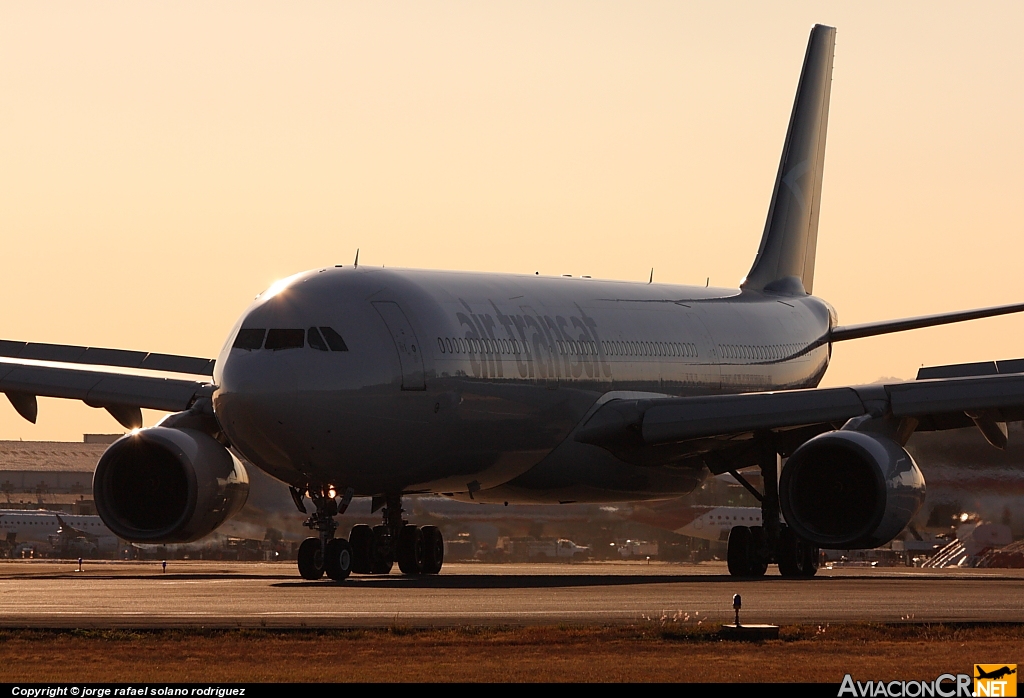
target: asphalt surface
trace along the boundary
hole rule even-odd
[[[0,561],[0,627],[264,627],[287,628],[536,624],[608,624],[662,621],[721,623],[733,621],[732,595],[740,592],[743,602],[742,621],[749,623],[936,622],[1024,622],[1024,570],[923,570],[903,568],[839,568],[821,571],[813,580],[791,580],[772,575],[758,581],[736,581],[728,576],[723,562],[694,565],[665,563],[489,564],[446,564],[441,576],[410,579],[397,573],[381,577],[354,575],[343,583],[302,581],[292,563],[206,562],[170,561],[164,573],[159,562],[86,562],[80,573],[76,563],[47,561]]]

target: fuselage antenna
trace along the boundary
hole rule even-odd
[[[355,255],[354,266],[354,267],[358,267],[359,252],[359,248],[358,247]]]
[[[707,277],[706,283],[706,287],[709,287],[710,277]]]
[[[652,268],[650,274],[649,283],[650,285],[653,281],[653,274],[654,268]]]

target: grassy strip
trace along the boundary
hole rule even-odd
[[[0,644],[16,641],[40,642],[78,640],[117,642],[154,641],[183,642],[195,639],[238,640],[252,641],[280,639],[316,641],[326,639],[355,641],[403,638],[407,641],[439,643],[487,640],[521,643],[580,640],[680,641],[702,643],[719,643],[720,624],[687,623],[652,621],[630,625],[531,625],[423,627],[398,624],[379,628],[286,628],[244,628],[234,629],[194,627],[158,629],[0,629]],[[781,626],[779,642],[818,641],[876,642],[881,641],[955,641],[990,639],[1017,642],[1024,640],[1024,623],[846,623],[840,624]]]
[[[129,630],[0,630],[0,681],[262,681],[760,681],[840,681],[845,672],[863,680],[934,679],[939,673],[970,673],[973,663],[1019,662],[1024,644],[1024,624],[866,624],[783,627],[779,640],[759,643],[737,643],[718,640],[717,627],[654,621],[631,626],[465,627],[427,629],[399,626],[377,629],[326,630],[208,629]]]

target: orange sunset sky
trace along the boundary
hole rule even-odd
[[[0,338],[215,356],[235,320],[257,293],[279,278],[310,267],[351,262],[358,246],[363,264],[576,275],[646,281],[651,266],[658,281],[734,287],[749,269],[761,234],[809,29],[816,21],[838,27],[814,292],[837,307],[842,324],[1023,301],[1024,215],[1024,3],[437,2],[214,2],[0,2]],[[825,384],[867,383],[881,376],[912,378],[919,365],[1024,356],[1024,314],[838,344]],[[119,431],[112,417],[79,403],[42,399],[38,426],[22,421],[6,401],[0,402],[0,439],[80,440],[82,433]]]

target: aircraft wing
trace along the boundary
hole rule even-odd
[[[945,367],[922,369],[921,377],[944,373],[945,377],[919,379],[915,381],[834,388],[676,398],[613,399],[603,404],[575,431],[575,440],[601,447],[628,462],[645,465],[661,465],[701,457],[715,474],[756,464],[753,436],[758,432],[773,432],[780,452],[784,457],[813,435],[840,428],[848,420],[859,417],[886,418],[914,430],[937,430],[977,426],[993,446],[1005,447],[1005,422],[1024,418],[1024,361],[1008,361]],[[979,367],[988,367],[988,374],[979,375]]]
[[[199,375],[212,376],[215,361],[211,359],[127,350],[4,340],[0,340],[0,356],[18,359],[131,368]]]
[[[215,386],[206,381],[163,377],[87,369],[77,365],[51,365],[16,359],[0,359],[0,392],[4,392],[20,415],[34,423],[38,413],[36,397],[41,396],[82,400],[90,406],[105,408],[124,427],[130,429],[142,426],[141,408],[177,412],[187,410],[198,398],[211,396]]]

